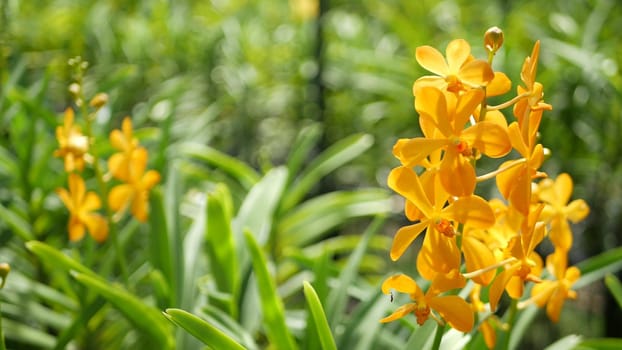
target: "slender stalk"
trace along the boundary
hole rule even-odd
[[[108,223],[109,232],[109,236],[116,254],[123,281],[126,286],[128,286],[129,278],[127,265],[123,251],[118,238],[118,234],[113,216],[114,214],[109,207],[106,199],[108,192],[103,170],[101,169],[99,157],[95,154],[93,154],[93,167],[98,185],[100,194]],[[83,96],[82,89],[80,89],[79,100],[80,101],[79,106],[81,109],[81,113],[84,118],[86,123],[85,132],[90,144],[94,139],[92,128],[92,124],[95,118],[95,113],[88,113],[87,103]],[[79,77],[79,84],[81,84],[81,77]]]
[[[433,350],[438,350],[440,347],[441,341],[444,333],[445,327],[445,325],[441,325],[440,322],[437,326],[437,327],[433,344],[432,349]]]
[[[487,106],[488,111],[489,110],[497,110],[504,109],[513,105],[520,100],[529,96],[531,96],[530,95],[529,91],[520,95],[518,95],[510,100],[495,106]]]
[[[516,318],[518,307],[517,308],[518,302],[516,299],[512,299],[508,312],[509,312],[508,316],[507,325],[507,332],[503,346],[503,349],[508,350],[510,349],[510,343],[511,335]]]
[[[521,164],[525,163],[527,160],[526,158],[522,158],[514,161],[504,167],[483,175],[476,177],[476,182],[481,182],[495,177],[499,174],[512,168]]]
[[[496,264],[468,273],[466,273],[462,274],[464,278],[470,279],[478,276],[489,271],[496,269],[509,263],[511,263],[517,260],[516,258],[512,257],[507,259],[506,259]]]

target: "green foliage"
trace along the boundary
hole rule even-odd
[[[618,145],[622,116],[619,41],[621,9],[613,0],[577,1],[354,1],[322,2],[322,20],[295,16],[297,1],[255,2],[241,1],[86,1],[78,3],[57,1],[0,1],[0,263],[8,262],[12,269],[0,294],[0,328],[8,348],[57,349],[171,348],[196,349],[206,345],[216,349],[317,348],[362,349],[431,348],[435,325],[430,321],[419,327],[411,318],[388,326],[377,322],[396,306],[380,291],[379,280],[388,274],[387,253],[397,222],[391,195],[384,188],[386,174],[396,163],[390,151],[397,138],[418,136],[419,130],[412,105],[412,81],[424,72],[413,59],[414,48],[428,42],[439,48],[456,36],[472,42],[474,54],[482,58],[481,33],[492,24],[502,27],[514,44],[503,47],[494,62],[516,78],[523,62],[509,57],[526,57],[536,39],[543,40],[538,74],[555,109],[542,121],[542,143],[555,154],[544,166],[552,176],[561,168],[573,174],[577,196],[585,198],[593,210],[587,224],[574,227],[579,247],[570,253],[583,275],[575,286],[584,302],[563,312],[560,325],[544,339],[532,340],[543,312],[532,306],[519,312],[508,348],[541,348],[612,349],[622,347],[618,339],[605,337],[601,312],[581,309],[602,297],[592,287],[603,279],[620,304],[620,283],[612,276],[622,268],[619,229],[622,224],[622,154]],[[81,84],[86,97],[104,91],[111,97],[92,124],[95,138],[103,141],[124,116],[131,114],[137,136],[150,153],[149,166],[162,174],[161,184],[150,194],[148,223],[122,218],[115,222],[119,244],[67,241],[68,214],[54,190],[67,184],[61,159],[52,156],[57,146],[54,129],[62,123],[62,111],[73,104],[67,88],[75,79],[66,61],[79,54],[91,64]],[[486,346],[477,331],[468,334],[446,333],[442,344],[478,349]],[[584,319],[600,321],[597,332],[577,328],[567,320]],[[94,153],[108,156],[111,146],[95,142]],[[126,261],[127,280],[119,261]]]

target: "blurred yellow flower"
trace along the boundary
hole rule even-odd
[[[550,224],[549,238],[556,248],[567,252],[571,248],[573,239],[571,229],[568,221],[575,223],[584,219],[589,213],[589,207],[583,199],[578,199],[568,203],[573,190],[573,184],[572,179],[567,173],[561,173],[554,181],[551,179],[544,179],[538,185],[538,196],[540,200],[546,204],[540,218]]]
[[[54,152],[54,156],[63,158],[64,160],[65,171],[70,172],[75,170],[82,171],[84,168],[85,160],[88,156],[89,141],[87,136],[83,135],[79,126],[74,124],[74,113],[72,108],[66,108],[64,115],[64,125],[56,127],[56,137],[60,147]]]
[[[567,255],[565,251],[557,250],[547,257],[547,268],[551,274],[555,276],[557,280],[545,280],[533,287],[531,293],[531,302],[535,303],[538,307],[544,307],[546,304],[546,311],[547,315],[553,322],[557,323],[564,303],[566,299],[576,299],[576,292],[570,289],[574,283],[578,280],[581,274],[579,269],[575,267],[567,268]]]
[[[126,182],[131,177],[129,173],[131,163],[133,163],[134,151],[139,148],[138,140],[133,135],[133,131],[131,119],[129,117],[125,117],[122,123],[122,130],[115,129],[110,134],[110,141],[112,146],[121,152],[113,154],[108,160],[108,168],[113,177]]]
[[[146,168],[148,155],[146,149],[142,148],[137,148],[132,153],[131,164],[128,164],[127,175],[125,179],[125,183],[113,187],[109,193],[108,198],[109,207],[116,212],[120,212],[124,210],[129,206],[132,214],[136,219],[142,222],[146,222],[148,215],[149,190],[160,181],[160,176],[158,172],[154,170],[150,170],[145,172]]]
[[[380,320],[380,322],[384,323],[393,321],[403,317],[410,313],[414,313],[417,319],[417,324],[422,325],[431,316],[438,320],[431,310],[436,311],[449,325],[457,330],[464,332],[469,332],[473,328],[474,322],[474,315],[471,306],[463,299],[456,295],[439,295],[442,293],[450,290],[464,287],[466,280],[458,273],[447,275],[439,274],[432,282],[428,290],[425,294],[413,279],[403,274],[393,275],[383,282],[382,289],[383,293],[390,294],[392,289],[402,293],[407,293],[414,302],[403,305],[390,315]]]
[[[86,192],[86,187],[83,179],[75,173],[70,173],[68,179],[69,187],[69,191],[63,188],[57,189],[57,193],[62,201],[68,209],[70,213],[70,219],[68,224],[69,238],[72,241],[77,241],[82,239],[85,232],[85,228],[88,229],[89,233],[96,241],[101,242],[105,241],[108,235],[108,223],[102,216],[93,212],[101,207],[101,202],[98,196],[95,192]]]

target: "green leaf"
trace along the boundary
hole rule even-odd
[[[365,232],[364,232],[358,245],[352,253],[345,266],[339,275],[338,279],[338,286],[332,290],[329,296],[327,304],[328,316],[330,323],[334,327],[340,323],[346,309],[347,305],[348,288],[352,285],[358,275],[359,267],[371,240],[372,236],[379,230],[384,221],[384,217],[376,217],[374,221],[370,224]]]
[[[91,270],[72,258],[53,247],[39,241],[30,241],[25,243],[26,247],[42,261],[49,266],[56,269],[60,268],[66,273],[72,270],[92,276],[96,276],[96,273]]]
[[[298,181],[293,185],[284,198],[281,208],[284,212],[292,208],[301,201],[316,184],[326,175],[363,153],[373,145],[373,138],[371,135],[363,134],[361,135],[353,135],[338,142],[330,147],[311,162],[305,170],[300,176]]]
[[[150,208],[149,223],[150,227],[149,252],[150,261],[154,268],[160,271],[163,276],[167,286],[167,290],[170,292],[175,289],[169,288],[176,283],[173,271],[172,246],[168,231],[167,218],[167,214],[164,207],[164,203],[161,189],[157,188],[150,194]],[[169,306],[175,299],[175,295],[170,293],[168,294]]]
[[[72,275],[80,283],[99,294],[109,302],[119,311],[138,329],[149,335],[150,339],[156,344],[166,349],[170,349],[174,348],[174,342],[170,327],[157,309],[144,303],[143,301],[118,285],[110,283],[98,277],[83,273],[73,271]]]
[[[611,274],[607,274],[605,277],[605,283],[614,297],[620,308],[622,309],[622,284],[618,278],[615,275]]]
[[[242,231],[248,230],[254,233],[260,245],[268,242],[268,236],[271,231],[272,223],[275,211],[284,190],[287,178],[287,168],[283,167],[277,167],[269,171],[249,192],[243,202],[236,216],[233,229],[239,237],[241,242]],[[238,249],[238,251],[244,251],[244,249]]]
[[[203,161],[209,164],[213,165],[229,174],[242,184],[245,188],[250,189],[254,184],[258,182],[260,177],[255,170],[243,162],[237,159],[208,146],[192,143],[186,143],[179,146],[179,152],[183,155]]]
[[[170,320],[207,345],[214,349],[231,350],[243,350],[246,349],[220,330],[197,316],[181,309],[169,308],[163,314]]]
[[[11,210],[0,204],[0,218],[4,223],[10,227],[15,234],[19,236],[22,240],[26,241],[33,240],[35,237],[32,232],[32,228],[28,222],[24,219]]]
[[[580,342],[573,350],[617,350],[622,349],[622,339],[618,338],[596,338],[594,339],[585,339]]]
[[[342,224],[351,218],[389,213],[391,209],[389,195],[384,189],[360,189],[350,192],[339,191],[322,195],[309,200],[297,207],[280,220],[278,228],[279,244],[285,247],[290,246],[301,247],[320,238],[328,231]]]
[[[56,340],[53,336],[48,333],[25,324],[16,322],[9,319],[2,319],[2,325],[4,334],[7,339],[23,344],[27,344],[35,346],[35,347],[48,349],[53,348]]]
[[[581,342],[581,337],[577,335],[568,335],[558,340],[552,344],[546,347],[545,350],[564,350],[576,348],[574,347]]]
[[[305,162],[312,149],[320,137],[322,131],[321,124],[316,123],[308,126],[302,129],[291,147],[290,153],[288,157],[287,166],[291,177],[295,176]]]
[[[252,234],[245,232],[244,236],[246,240],[246,244],[251,256],[253,269],[255,275],[260,298],[261,308],[263,314],[264,324],[268,338],[274,347],[281,350],[296,349],[296,346],[289,330],[286,325],[283,304],[277,293],[275,284],[269,273],[266,259]]]
[[[606,251],[598,255],[583,261],[577,265],[582,274],[580,279],[572,287],[577,289],[601,279],[608,273],[612,273],[622,269],[622,246],[614,249]]]
[[[336,350],[337,348],[328,323],[327,319],[320,301],[313,287],[307,281],[303,281],[303,285],[305,297],[310,308],[313,318],[315,326],[317,330],[323,350]]]
[[[238,293],[239,277],[238,266],[231,223],[232,201],[230,193],[227,187],[223,184],[218,184],[212,193],[207,193],[205,239],[205,246],[210,267],[211,274],[214,278],[219,291],[235,297]],[[232,317],[237,318],[237,304],[231,299],[226,310]]]

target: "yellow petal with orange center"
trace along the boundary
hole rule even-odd
[[[472,330],[474,323],[474,314],[469,304],[465,300],[458,296],[454,295],[450,295],[446,296],[441,296],[427,299],[428,305],[442,316],[449,325],[457,330],[464,332],[469,332]]]
[[[428,222],[424,221],[413,225],[405,226],[400,228],[395,235],[390,252],[390,256],[393,261],[395,261],[399,259],[414,240],[421,234],[428,224]]]
[[[432,47],[427,45],[425,46],[421,46],[416,48],[415,56],[418,63],[425,69],[431,72],[440,76],[444,76],[449,73],[449,69],[446,62],[444,57],[439,51]]]

